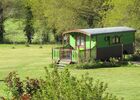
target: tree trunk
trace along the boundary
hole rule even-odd
[[[27,40],[28,38],[27,42],[30,44],[32,44],[32,38],[29,36],[27,36]]]
[[[4,35],[3,37],[4,33],[4,23],[3,12],[2,3],[0,1],[0,43],[3,43],[4,39]]]
[[[53,29],[52,27],[52,32],[55,38],[55,41],[58,42],[59,42],[58,37],[56,34],[56,30],[57,31],[55,27]]]
[[[94,21],[93,16],[89,15],[87,18],[87,23],[89,28],[92,28],[93,26],[93,19]]]

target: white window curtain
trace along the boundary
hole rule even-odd
[[[77,46],[84,46],[85,42],[84,40],[84,36],[78,36],[77,39]]]
[[[82,37],[81,35],[81,45],[84,46],[84,41],[85,43],[84,39],[83,35]]]
[[[81,39],[80,41],[80,36],[78,36],[77,39],[77,46],[80,46],[81,42],[80,44]]]

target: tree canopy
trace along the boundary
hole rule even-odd
[[[140,19],[139,15],[140,13],[140,5],[139,0],[126,0],[128,1],[122,0],[58,0],[8,0],[4,0],[0,2],[0,31],[0,38],[1,42],[3,37],[5,27],[4,24],[5,19],[10,18],[12,18],[24,21],[24,27],[27,23],[27,7],[30,7],[30,11],[32,12],[32,20],[35,34],[37,34],[41,36],[39,37],[45,36],[49,37],[49,33],[50,34],[54,35],[57,40],[58,35],[59,37],[63,31],[80,28],[91,28],[100,27],[121,26],[130,26],[139,29],[140,27],[139,23]],[[29,27],[29,29],[33,29],[31,28]]]

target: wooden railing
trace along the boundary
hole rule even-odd
[[[56,61],[59,61],[64,59],[67,60],[71,60],[71,62],[77,62],[75,63],[87,61],[91,59],[95,59],[96,57],[96,49],[89,50],[91,49],[83,50],[78,50],[72,49],[58,48],[54,48],[52,51],[52,59]]]
[[[71,60],[72,62],[72,49],[60,49],[60,60],[63,59]]]
[[[77,58],[78,54],[77,50],[70,49],[60,48],[54,48],[56,49],[52,49],[52,59],[55,60],[60,60],[64,59],[67,60],[71,60],[73,62],[77,62],[78,56]]]

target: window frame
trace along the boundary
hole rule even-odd
[[[120,44],[121,42],[121,38],[120,40],[121,37],[117,35],[113,37],[112,40],[112,44]]]
[[[76,41],[76,46],[80,47],[84,47],[85,45],[85,36],[81,35],[79,36],[77,36]],[[78,42],[79,42],[79,43],[78,44]]]

